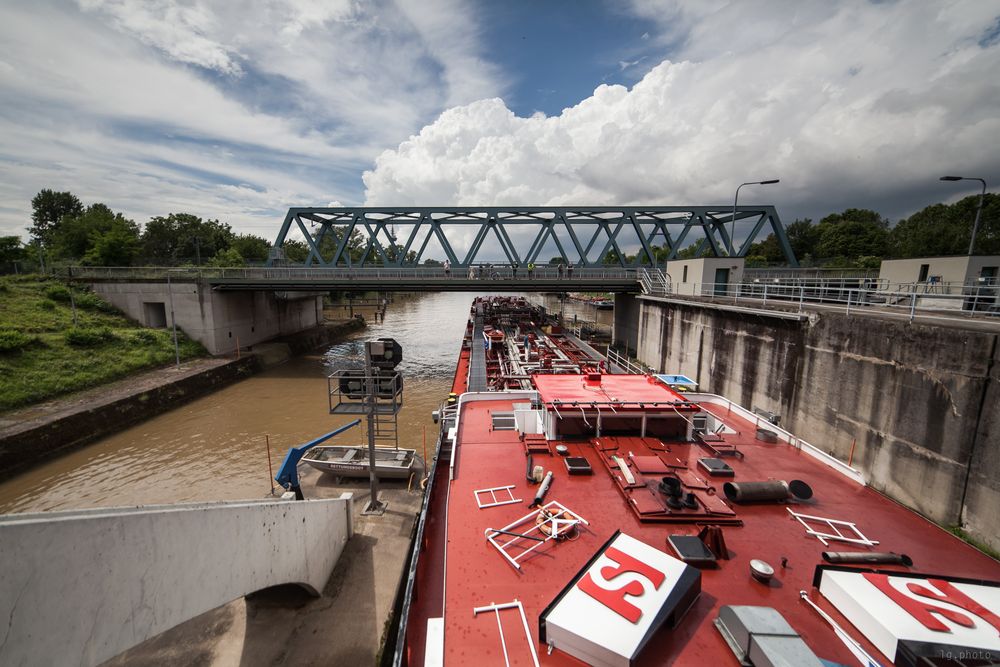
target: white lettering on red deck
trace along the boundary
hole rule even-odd
[[[639,579],[633,579],[616,588],[606,587],[597,582],[589,570],[579,581],[578,588],[632,623],[637,623],[642,615],[641,609],[625,599],[626,595],[637,597],[642,596],[646,588]],[[643,577],[653,585],[653,590],[658,590],[665,578],[665,573],[613,547],[609,547],[603,554],[617,564],[598,568],[602,581],[609,583],[629,573],[634,573]]]
[[[835,570],[831,568],[822,570],[819,588],[822,594],[889,659],[896,662],[901,642],[911,646],[947,646],[987,652],[993,655],[1000,655],[1000,585],[985,582],[979,583],[934,576]]]
[[[865,573],[864,578],[877,588],[927,628],[939,632],[951,632],[951,628],[940,620],[935,614],[959,625],[969,628],[975,628],[976,624],[972,618],[951,608],[933,604],[909,595],[891,584],[887,574]],[[958,589],[950,582],[940,579],[930,578],[922,580],[908,582],[905,588],[914,595],[959,607],[987,622],[1000,634],[1000,617]],[[938,593],[922,584],[929,584],[935,587]]]

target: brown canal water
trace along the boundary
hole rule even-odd
[[[0,484],[0,513],[39,511],[179,502],[264,498],[271,490],[269,460],[275,473],[288,448],[308,441],[354,419],[328,414],[326,376],[336,367],[360,362],[364,340],[393,336],[403,347],[403,362],[398,366],[404,377],[403,407],[399,416],[399,445],[422,453],[425,430],[427,450],[432,453],[438,429],[430,417],[449,393],[473,294],[463,293],[399,295],[388,307],[384,322],[370,323],[367,329],[325,351],[299,357],[66,455],[53,456],[53,460]],[[611,311],[596,311],[592,306],[547,295],[531,295],[554,313],[563,312],[567,319],[611,321]],[[363,443],[364,432],[359,425],[331,441],[346,444]]]

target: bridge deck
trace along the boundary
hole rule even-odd
[[[408,291],[459,291],[483,293],[502,292],[556,292],[573,291],[596,292],[640,292],[639,269],[617,267],[562,269],[547,266],[530,272],[524,269],[479,267],[473,273],[467,269],[446,270],[440,267],[388,268],[304,268],[300,267],[198,268],[132,267],[120,268],[74,267],[69,278],[89,282],[205,282],[215,289],[228,291],[251,290],[309,291],[338,290],[372,291],[381,290]]]

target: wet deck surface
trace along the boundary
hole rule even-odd
[[[595,473],[591,476],[569,476],[560,456],[535,455],[534,463],[554,472],[556,478],[545,501],[558,501],[590,522],[573,540],[547,544],[520,560],[521,570],[514,569],[484,538],[484,529],[502,527],[534,511],[527,507],[537,488],[526,484],[524,447],[515,431],[490,431],[490,410],[510,410],[510,401],[496,400],[469,404],[461,416],[456,479],[451,483],[448,513],[445,632],[445,664],[468,664],[483,656],[502,663],[502,649],[494,618],[473,617],[473,607],[519,600],[523,603],[533,644],[542,651],[537,635],[539,614],[600,546],[618,529],[667,552],[667,535],[696,535],[704,519],[702,510],[680,510],[666,520],[641,520],[624,496],[644,492],[651,503],[660,500],[653,489],[661,474],[643,475],[631,455],[659,460],[664,466],[685,465],[692,490],[703,484],[714,489],[701,500],[719,499],[724,481],[701,472],[696,462],[710,453],[696,444],[646,445],[637,438],[601,438],[591,441],[564,441],[571,455],[587,458]],[[805,480],[814,490],[814,498],[802,503],[760,503],[733,508],[744,525],[723,527],[731,558],[702,571],[702,595],[676,630],[657,634],[639,664],[702,665],[732,661],[732,654],[712,624],[723,604],[769,605],[784,615],[819,656],[851,665],[852,657],[818,615],[810,611],[799,599],[799,590],[812,591],[813,572],[825,547],[788,514],[787,509],[855,522],[866,535],[881,542],[879,549],[909,554],[915,562],[914,571],[933,571],[966,577],[997,579],[999,564],[913,512],[834,471],[801,450],[782,444],[769,444],[756,440],[754,424],[714,406],[705,406],[737,432],[724,436],[725,444],[736,445],[745,456],[726,457],[740,481]],[[474,490],[509,485],[521,503],[478,510]],[[528,646],[514,612],[503,624],[512,663],[527,659]],[[617,473],[600,460],[614,448],[632,467],[638,489],[629,489]],[[750,579],[749,561],[756,557],[771,563],[778,572],[769,586]],[[576,665],[578,661],[558,651],[543,657],[545,664]],[[813,591],[813,598],[843,625],[847,621]],[[836,543],[835,550],[856,551],[864,548]],[[690,513],[691,522],[673,522]],[[866,649],[877,655],[873,645],[864,642]]]
[[[370,665],[376,662],[401,576],[405,569],[410,540],[422,499],[418,478],[414,480],[414,490],[407,490],[407,481],[382,481],[380,499],[389,503],[383,517],[360,515],[369,498],[368,480],[342,481],[304,466],[300,470],[303,491],[307,498],[335,498],[345,491],[354,492],[354,535],[348,542],[321,597],[311,598],[295,586],[271,589],[235,601],[194,618],[106,662],[105,666],[181,664],[256,667],[279,665]]]

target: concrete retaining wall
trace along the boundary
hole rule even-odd
[[[7,629],[0,629],[0,665],[95,665],[190,618],[258,590],[282,584],[297,584],[316,595],[323,589],[352,532],[352,501],[349,492],[338,499],[323,500],[196,504],[13,515],[0,519],[0,615]]]
[[[230,361],[205,370],[197,370],[164,380],[148,387],[122,392],[111,391],[68,412],[26,421],[5,429],[0,434],[0,480],[49,458],[52,454],[88,444],[98,439],[173,408],[216,389],[249,376],[258,369],[257,357],[248,356],[238,360]]]
[[[97,283],[93,285],[94,291],[139,323],[150,327],[170,326],[170,301],[172,297],[177,326],[214,355],[231,353],[239,346],[245,347],[317,326],[322,322],[322,296],[282,292],[282,299],[273,291],[228,292],[212,290],[209,285],[188,281],[168,284],[156,282],[130,283]]]
[[[846,462],[853,452],[853,466],[863,471],[870,485],[943,525],[962,525],[977,538],[1000,549],[1000,396],[996,334],[837,314],[768,315],[660,301],[642,296],[638,316],[639,360],[665,373],[684,373],[697,381],[701,390],[723,395],[749,408],[760,408],[780,415],[784,427]]]

